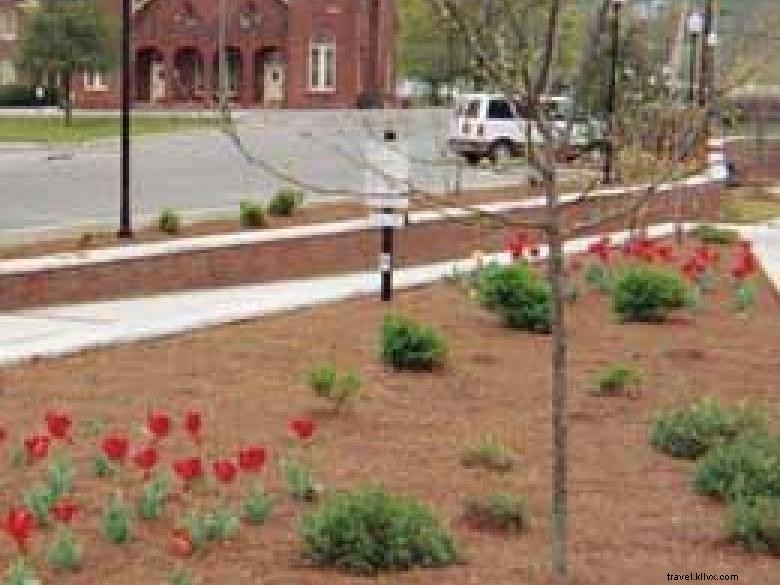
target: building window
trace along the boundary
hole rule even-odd
[[[0,10],[0,40],[12,41],[17,38],[18,28],[18,22],[17,13],[13,10]]]
[[[16,69],[13,60],[9,59],[0,59],[0,85],[6,85],[16,83],[17,79],[16,74]]]
[[[104,91],[108,89],[103,76],[103,73],[99,71],[86,71],[84,74],[84,89],[87,91]]]
[[[336,87],[336,48],[335,41],[329,38],[318,38],[312,42],[310,50],[310,87],[311,91],[328,92],[335,91]]]

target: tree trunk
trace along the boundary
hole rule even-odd
[[[65,72],[63,76],[64,94],[62,102],[65,118],[65,126],[70,127],[72,123],[72,108],[71,95],[72,77],[70,72]]]
[[[551,355],[552,399],[552,431],[553,451],[552,474],[552,541],[551,545],[553,580],[554,585],[565,585],[567,570],[567,368],[566,358],[567,344],[564,308],[564,263],[560,211],[558,207],[557,178],[554,170],[544,173],[544,184],[549,225],[548,234],[549,257],[548,264],[548,276],[552,290]]]

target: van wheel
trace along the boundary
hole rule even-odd
[[[469,166],[477,166],[480,162],[482,157],[481,156],[477,154],[470,153],[464,155],[464,158]]]
[[[493,163],[500,166],[508,164],[514,156],[514,152],[511,144],[507,141],[500,141],[493,144],[490,151],[490,158]]]

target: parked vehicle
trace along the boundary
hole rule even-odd
[[[448,145],[453,152],[465,158],[470,164],[475,164],[485,157],[489,157],[493,162],[504,163],[514,157],[523,155],[528,139],[528,129],[531,124],[530,141],[535,144],[542,144],[543,138],[536,124],[529,120],[523,104],[518,100],[510,102],[503,95],[482,93],[461,96],[456,105],[449,132]],[[596,119],[577,114],[573,119],[572,132],[566,148],[566,154],[572,156],[596,148],[601,144],[604,133],[604,124]],[[552,120],[554,130],[563,133],[567,128],[573,106],[571,98],[563,96],[550,96],[543,99],[548,119]]]

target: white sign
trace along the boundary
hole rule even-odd
[[[403,214],[389,214],[377,213],[375,214],[371,214],[370,219],[371,223],[376,227],[382,228],[386,227],[397,228],[403,228],[405,224],[405,218]]]
[[[379,209],[408,209],[409,205],[409,198],[395,195],[391,195],[389,196],[370,196],[365,200],[365,204],[369,207]]]
[[[368,195],[403,194],[409,191],[409,163],[408,158],[398,143],[387,143],[371,141],[366,144],[365,151],[365,160],[366,164],[364,193]]]
[[[379,253],[379,272],[390,272],[392,269],[392,255],[384,253]]]

